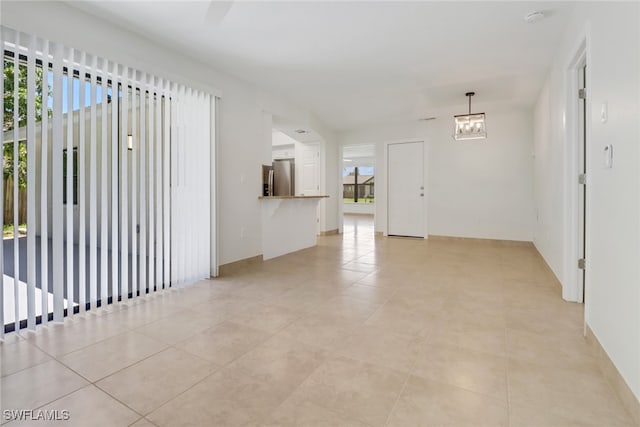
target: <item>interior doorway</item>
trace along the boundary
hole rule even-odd
[[[375,182],[376,178],[375,155],[375,144],[363,144],[344,146],[342,150],[343,167],[341,179],[343,223],[343,232],[345,236],[361,237],[368,236],[373,238],[375,230],[376,191]]]

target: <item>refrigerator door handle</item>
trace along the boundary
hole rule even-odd
[[[269,169],[268,182],[268,195],[270,196],[274,196],[274,171],[272,168],[270,171]]]

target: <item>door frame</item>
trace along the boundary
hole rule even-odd
[[[344,228],[344,214],[345,216],[343,197],[344,190],[343,185],[343,176],[344,168],[353,165],[344,163],[344,149],[347,147],[352,147],[369,146],[373,147],[373,163],[375,178],[377,182],[379,168],[378,155],[379,143],[375,142],[360,142],[358,143],[341,143],[338,147],[337,195],[338,217],[338,232],[342,235]],[[376,233],[378,217],[377,196],[378,187],[374,187],[373,217],[374,227],[374,233]]]
[[[336,185],[337,193],[336,191],[337,196],[338,234],[343,234],[344,228],[344,210],[342,201],[343,199],[343,192],[342,175],[344,167],[344,151],[345,143],[338,143],[337,163],[338,167],[336,172],[337,180]]]
[[[579,40],[572,56],[566,68],[567,111],[565,119],[566,132],[565,159],[565,212],[565,279],[563,285],[563,298],[568,301],[583,303],[589,292],[589,278],[590,242],[591,194],[589,182],[591,174],[591,106],[589,52],[589,39],[588,34],[584,34]],[[584,143],[584,155],[586,180],[584,215],[584,236],[586,268],[584,275],[584,293],[582,283],[579,279],[579,271],[577,264],[581,251],[579,247],[581,229],[579,217],[582,212],[582,208],[579,204],[580,188],[578,184],[579,164],[583,132],[580,128],[581,105],[578,96],[578,73],[586,65],[585,84],[587,95],[585,102]]]
[[[423,143],[423,177],[424,189],[423,212],[423,238],[427,240],[429,236],[428,207],[429,188],[428,183],[428,156],[429,148],[426,139],[420,138],[417,139],[405,139],[389,141],[384,142],[383,159],[383,166],[384,164],[383,174],[378,174],[376,180],[380,179],[382,185],[376,189],[378,192],[376,196],[384,208],[384,218],[381,222],[383,225],[383,236],[389,236],[388,231],[389,216],[388,177],[389,172],[388,157],[389,145],[408,143]],[[379,200],[381,195],[379,189],[384,189],[384,200]]]

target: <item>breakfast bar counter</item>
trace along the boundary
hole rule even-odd
[[[273,258],[317,245],[318,223],[317,208],[319,201],[330,196],[324,195],[298,196],[260,196],[262,216],[262,252],[264,261]]]

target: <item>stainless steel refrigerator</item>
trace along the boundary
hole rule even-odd
[[[295,164],[294,159],[273,160],[273,196],[291,196],[295,195]]]

